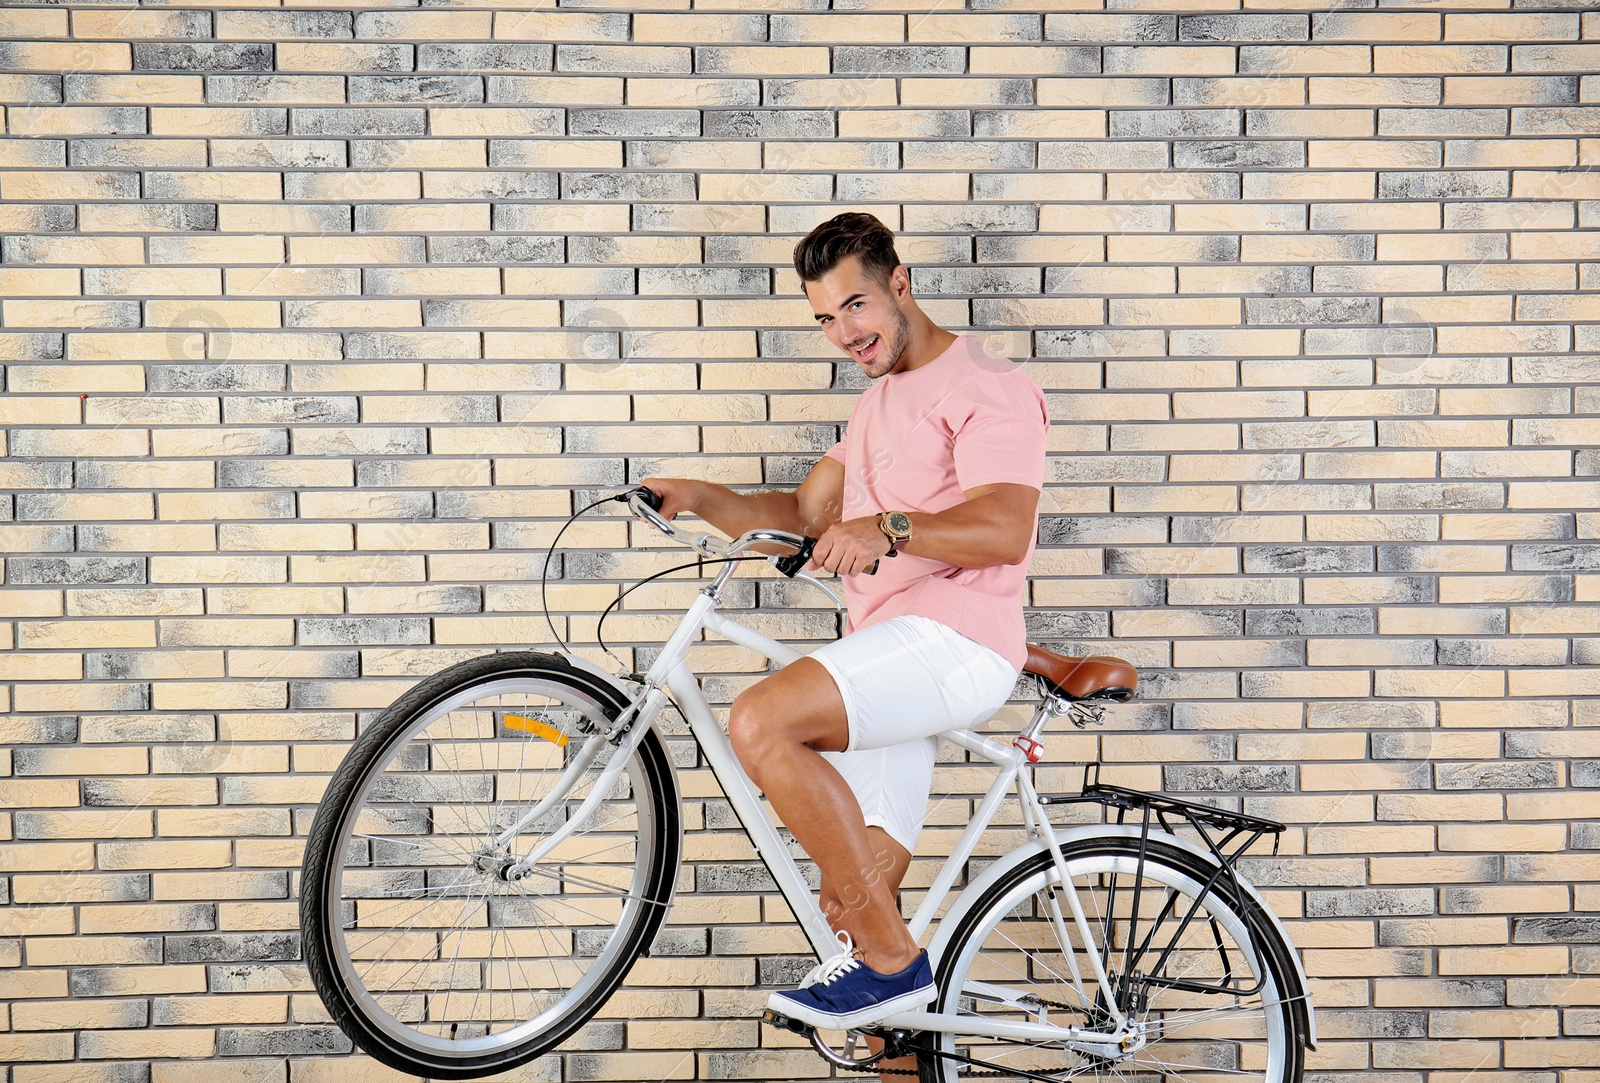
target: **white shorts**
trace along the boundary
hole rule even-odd
[[[850,740],[845,752],[823,752],[850,785],[869,826],[879,826],[909,851],[914,851],[927,809],[940,732],[973,726],[992,716],[1010,697],[1019,673],[1001,654],[926,616],[900,616],[850,634],[811,653],[836,681],[845,705]]]

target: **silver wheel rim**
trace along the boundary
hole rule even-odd
[[[460,1059],[517,1047],[559,1025],[618,964],[644,908],[658,826],[640,759],[633,755],[620,781],[587,822],[520,883],[509,883],[478,866],[489,837],[548,792],[569,754],[582,745],[578,719],[605,725],[601,700],[560,680],[517,677],[485,682],[450,696],[420,715],[386,747],[384,760],[355,793],[335,839],[342,850],[331,856],[326,915],[334,964],[360,1015],[390,1040],[410,1050]],[[559,808],[523,832],[510,849],[524,855],[579,803],[614,750],[608,746]],[[541,724],[570,739],[564,747],[535,731]]]
[[[1222,994],[1199,995],[1184,1008],[1174,1000],[1159,1004],[1153,999],[1145,1017],[1179,1015],[1178,1026],[1160,1025],[1140,1052],[1120,1063],[1106,1063],[1059,1046],[1032,1045],[980,1046],[977,1038],[958,1051],[956,1035],[942,1034],[939,1048],[1005,1064],[1008,1049],[1016,1066],[1069,1079],[1170,1080],[1174,1083],[1241,1079],[1280,1083],[1286,1072],[1288,1032],[1275,981],[1254,950],[1234,951],[1235,967],[1248,966],[1251,986],[1259,979],[1261,989],[1231,1010],[1203,1002],[1224,1000]],[[1075,1005],[1078,1000],[1052,930],[1039,905],[1044,888],[1059,883],[1053,864],[1025,878],[1006,893],[962,945],[943,996],[945,1013],[973,1014],[982,1003],[984,1016],[992,1016],[994,985],[1014,993],[1032,992],[1047,1004]],[[1064,859],[1097,939],[1104,935],[1103,888],[1086,891],[1085,886],[1112,872],[1120,877],[1117,907],[1125,908],[1138,860],[1135,855],[1099,853]],[[1211,914],[1228,945],[1254,945],[1245,920],[1214,893],[1208,895],[1195,919]],[[1146,859],[1144,891],[1175,889],[1186,897],[1180,915],[1203,885],[1178,869]],[[1049,1021],[1057,1025],[1084,1024],[1082,1017],[1057,1008],[1050,1011]],[[1078,935],[1069,906],[1060,903],[1070,942],[1077,945]],[[1082,953],[1078,956],[1086,990],[1093,996],[1097,987]],[[1231,1024],[1247,1030],[1259,1026],[1261,1033],[1242,1041],[1226,1033]],[[961,1071],[958,1061],[941,1061],[942,1078],[954,1080]],[[1168,1041],[1186,1051],[1166,1061],[1159,1050]],[[1205,969],[1199,957],[1178,962],[1177,968]],[[1030,907],[1028,922],[1010,921],[1019,907]],[[1112,970],[1120,970],[1121,952],[1113,952]],[[1029,937],[1019,937],[1012,929],[1028,929]],[[1029,963],[1019,974],[1018,959]],[[1226,1065],[1229,1049],[1238,1050]],[[1208,1046],[1206,1031],[1215,1033]]]

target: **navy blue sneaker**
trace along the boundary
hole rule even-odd
[[[937,993],[926,951],[920,952],[910,965],[895,974],[881,974],[854,957],[849,934],[840,934],[845,950],[815,967],[797,989],[771,994],[767,1006],[775,1012],[823,1029],[846,1030],[866,1026],[900,1012],[931,1004]]]

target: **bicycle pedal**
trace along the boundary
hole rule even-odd
[[[814,1028],[810,1025],[780,1014],[769,1008],[763,1011],[760,1022],[803,1036],[812,1035]]]

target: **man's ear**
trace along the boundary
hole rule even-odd
[[[902,301],[910,296],[910,285],[909,270],[902,264],[895,267],[891,273],[889,282],[891,293],[897,300]]]

